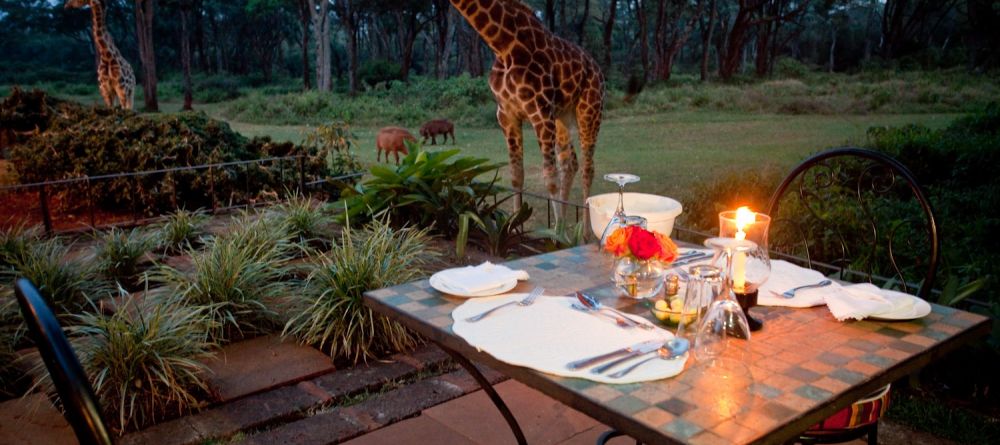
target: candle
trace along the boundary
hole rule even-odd
[[[736,246],[733,259],[733,287],[735,292],[740,293],[745,293],[746,287],[746,250],[741,246]],[[746,239],[746,233],[743,228],[755,221],[755,215],[748,207],[744,206],[737,209],[735,221],[737,230],[734,238],[741,241]]]

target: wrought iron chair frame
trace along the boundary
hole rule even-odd
[[[89,380],[53,312],[34,284],[24,278],[19,278],[15,283],[15,293],[30,336],[34,341],[54,384],[64,409],[64,416],[72,427],[81,445],[109,445],[113,442],[102,416],[100,406],[91,386]]]

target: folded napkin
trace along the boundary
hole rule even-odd
[[[500,287],[514,280],[529,280],[528,272],[521,270],[514,270],[502,265],[496,265],[485,261],[483,264],[450,269],[440,272],[438,276],[442,283],[455,290],[466,294],[477,293]]]
[[[852,319],[859,320],[872,316],[894,313],[910,310],[914,304],[913,298],[906,294],[894,291],[881,289],[869,283],[841,286],[839,292],[826,294],[825,301],[831,313],[840,321],[844,321]]]
[[[783,297],[780,293],[800,286],[817,283],[827,278],[819,272],[799,266],[783,260],[772,260],[771,265],[772,269],[767,281],[759,287],[758,304],[764,306],[781,306],[802,308],[823,305],[827,295],[836,295],[841,293],[841,286],[835,282],[828,286],[819,288],[804,289],[796,292],[794,297],[790,299]],[[775,295],[772,291],[779,294]]]

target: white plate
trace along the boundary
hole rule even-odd
[[[931,305],[924,300],[915,296],[907,295],[914,300],[912,305],[903,309],[891,312],[870,316],[866,318],[881,321],[897,321],[918,319],[927,316],[932,310]]]
[[[464,293],[449,287],[440,278],[440,274],[446,271],[439,271],[431,276],[428,283],[435,289],[441,292],[460,297],[472,298],[492,296],[505,293],[517,286],[519,280],[511,278],[511,281],[494,288],[474,293]]]

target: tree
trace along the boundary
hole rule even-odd
[[[891,59],[908,50],[919,48],[923,36],[933,31],[956,5],[959,0],[886,0],[883,10],[882,19],[882,31],[883,37],[881,49],[882,56],[886,59]]]
[[[308,0],[296,0],[299,12],[301,33],[300,46],[302,55],[301,60],[302,64],[303,82],[303,87],[305,91],[311,89],[311,81],[309,57],[310,25],[310,4]]]
[[[330,32],[329,11],[330,5],[329,0],[307,0],[315,39],[316,53],[316,86],[319,91],[332,91],[332,81],[330,59]],[[349,3],[349,0],[342,0],[341,3]]]
[[[716,21],[718,14],[718,9],[717,0],[710,0],[710,10],[707,24],[702,24],[701,54],[700,67],[700,80],[703,82],[707,81],[709,69],[709,56],[714,29],[716,25]]]
[[[143,86],[145,110],[151,112],[158,112],[157,85],[157,80],[155,56],[153,40],[153,24],[155,4],[155,0],[135,0],[135,7],[136,31],[138,46],[142,68],[142,82]]]
[[[671,75],[675,57],[687,41],[702,13],[705,0],[659,0],[657,6],[656,20],[654,34],[654,46],[657,57],[656,61],[657,79],[662,80],[669,80]]]
[[[457,13],[450,5],[449,0],[433,0],[433,15],[436,33],[435,46],[435,76],[439,79],[444,79],[447,74],[447,68],[448,56],[451,52],[452,32],[455,14]]]
[[[605,72],[609,71],[611,66],[612,52],[612,35],[615,21],[617,6],[617,0],[611,0],[608,11],[608,16],[605,22],[603,35],[604,51],[603,68]]]
[[[777,20],[781,21],[786,20],[799,14],[806,9],[811,0],[797,0],[793,8],[785,9],[780,5],[788,5],[794,0],[738,0],[737,11],[728,32],[724,45],[724,52],[720,52],[719,76],[725,80],[730,80],[742,66],[744,49],[752,31],[760,25],[768,25]],[[771,13],[778,9],[781,13]],[[774,7],[777,3],[780,7]]]

